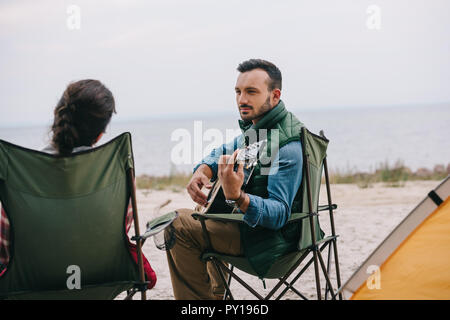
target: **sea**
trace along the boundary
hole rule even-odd
[[[450,104],[436,104],[438,105],[416,106],[331,108],[327,109],[290,110],[315,134],[323,130],[326,137],[330,140],[327,152],[330,171],[351,172],[373,172],[383,164],[393,165],[402,164],[413,170],[424,168],[432,169],[437,165],[450,165]],[[141,119],[132,121],[115,122],[113,118],[104,135],[97,145],[101,145],[124,132],[130,132],[132,136],[136,175],[145,175],[162,176],[181,172],[190,173],[198,161],[213,149],[230,140],[239,133],[237,110],[235,114],[219,114],[211,113]],[[28,148],[39,150],[45,147],[50,142],[50,128],[48,124],[39,126],[0,127],[0,139]]]

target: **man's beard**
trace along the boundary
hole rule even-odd
[[[251,121],[260,118],[266,113],[272,109],[272,107],[270,103],[270,95],[259,109],[258,113],[250,116],[246,116],[241,114],[241,119],[247,121]],[[242,105],[238,108],[242,108],[247,107],[252,109],[253,110],[255,109],[251,106],[247,105]]]

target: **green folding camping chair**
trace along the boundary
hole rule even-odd
[[[11,233],[10,261],[4,274],[0,279],[0,299],[113,299],[124,290],[128,292],[127,299],[131,298],[137,291],[141,292],[142,299],[146,298],[147,283],[145,279],[141,247],[143,241],[139,236],[139,229],[134,182],[134,163],[130,133],[124,133],[102,146],[64,157],[31,150],[0,140],[0,199],[10,221]],[[129,244],[125,229],[125,221],[130,198],[132,203],[138,262],[134,261],[129,250]]]
[[[206,261],[211,261],[215,266],[226,289],[224,299],[234,299],[230,289],[231,279],[235,279],[258,299],[271,299],[283,285],[284,290],[275,298],[281,299],[289,289],[303,299],[307,299],[294,285],[309,267],[313,263],[317,295],[317,299],[322,299],[321,274],[325,279],[325,300],[329,294],[332,299],[342,299],[342,295],[337,293],[341,285],[337,246],[333,215],[333,211],[337,206],[332,204],[326,157],[326,151],[329,141],[324,137],[322,131],[320,136],[313,134],[303,127],[301,131],[301,137],[303,156],[303,172],[301,185],[296,195],[295,199],[300,203],[299,210],[292,212],[285,228],[292,228],[291,224],[297,224],[298,228],[298,244],[296,249],[277,258],[271,266],[262,266],[245,256],[231,256],[215,251],[211,244],[208,231],[204,220],[210,219],[218,221],[233,222],[244,225],[243,214],[210,214],[193,213],[193,217],[200,220],[207,245],[207,249],[201,257]],[[280,279],[277,283],[265,297],[251,287],[234,272],[234,267],[244,272],[263,279]],[[326,237],[319,225],[319,211],[329,211],[331,234]],[[325,174],[325,179],[328,205],[319,206],[319,194],[323,170]],[[334,254],[337,287],[333,286],[331,279],[331,262]],[[325,265],[322,253],[328,247],[327,265]],[[294,272],[309,258],[298,273]],[[278,232],[267,229],[266,232]],[[269,252],[271,248],[260,248],[265,249]],[[258,241],[263,239],[254,239]]]

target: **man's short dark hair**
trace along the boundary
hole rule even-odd
[[[242,73],[256,69],[262,69],[267,72],[268,76],[269,76],[270,80],[268,84],[269,92],[277,88],[281,90],[282,86],[282,78],[281,71],[272,63],[268,61],[261,59],[250,59],[239,64],[237,70]]]

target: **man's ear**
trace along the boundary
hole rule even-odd
[[[279,103],[281,96],[281,90],[279,89],[274,89],[271,94],[274,106],[275,106]]]

